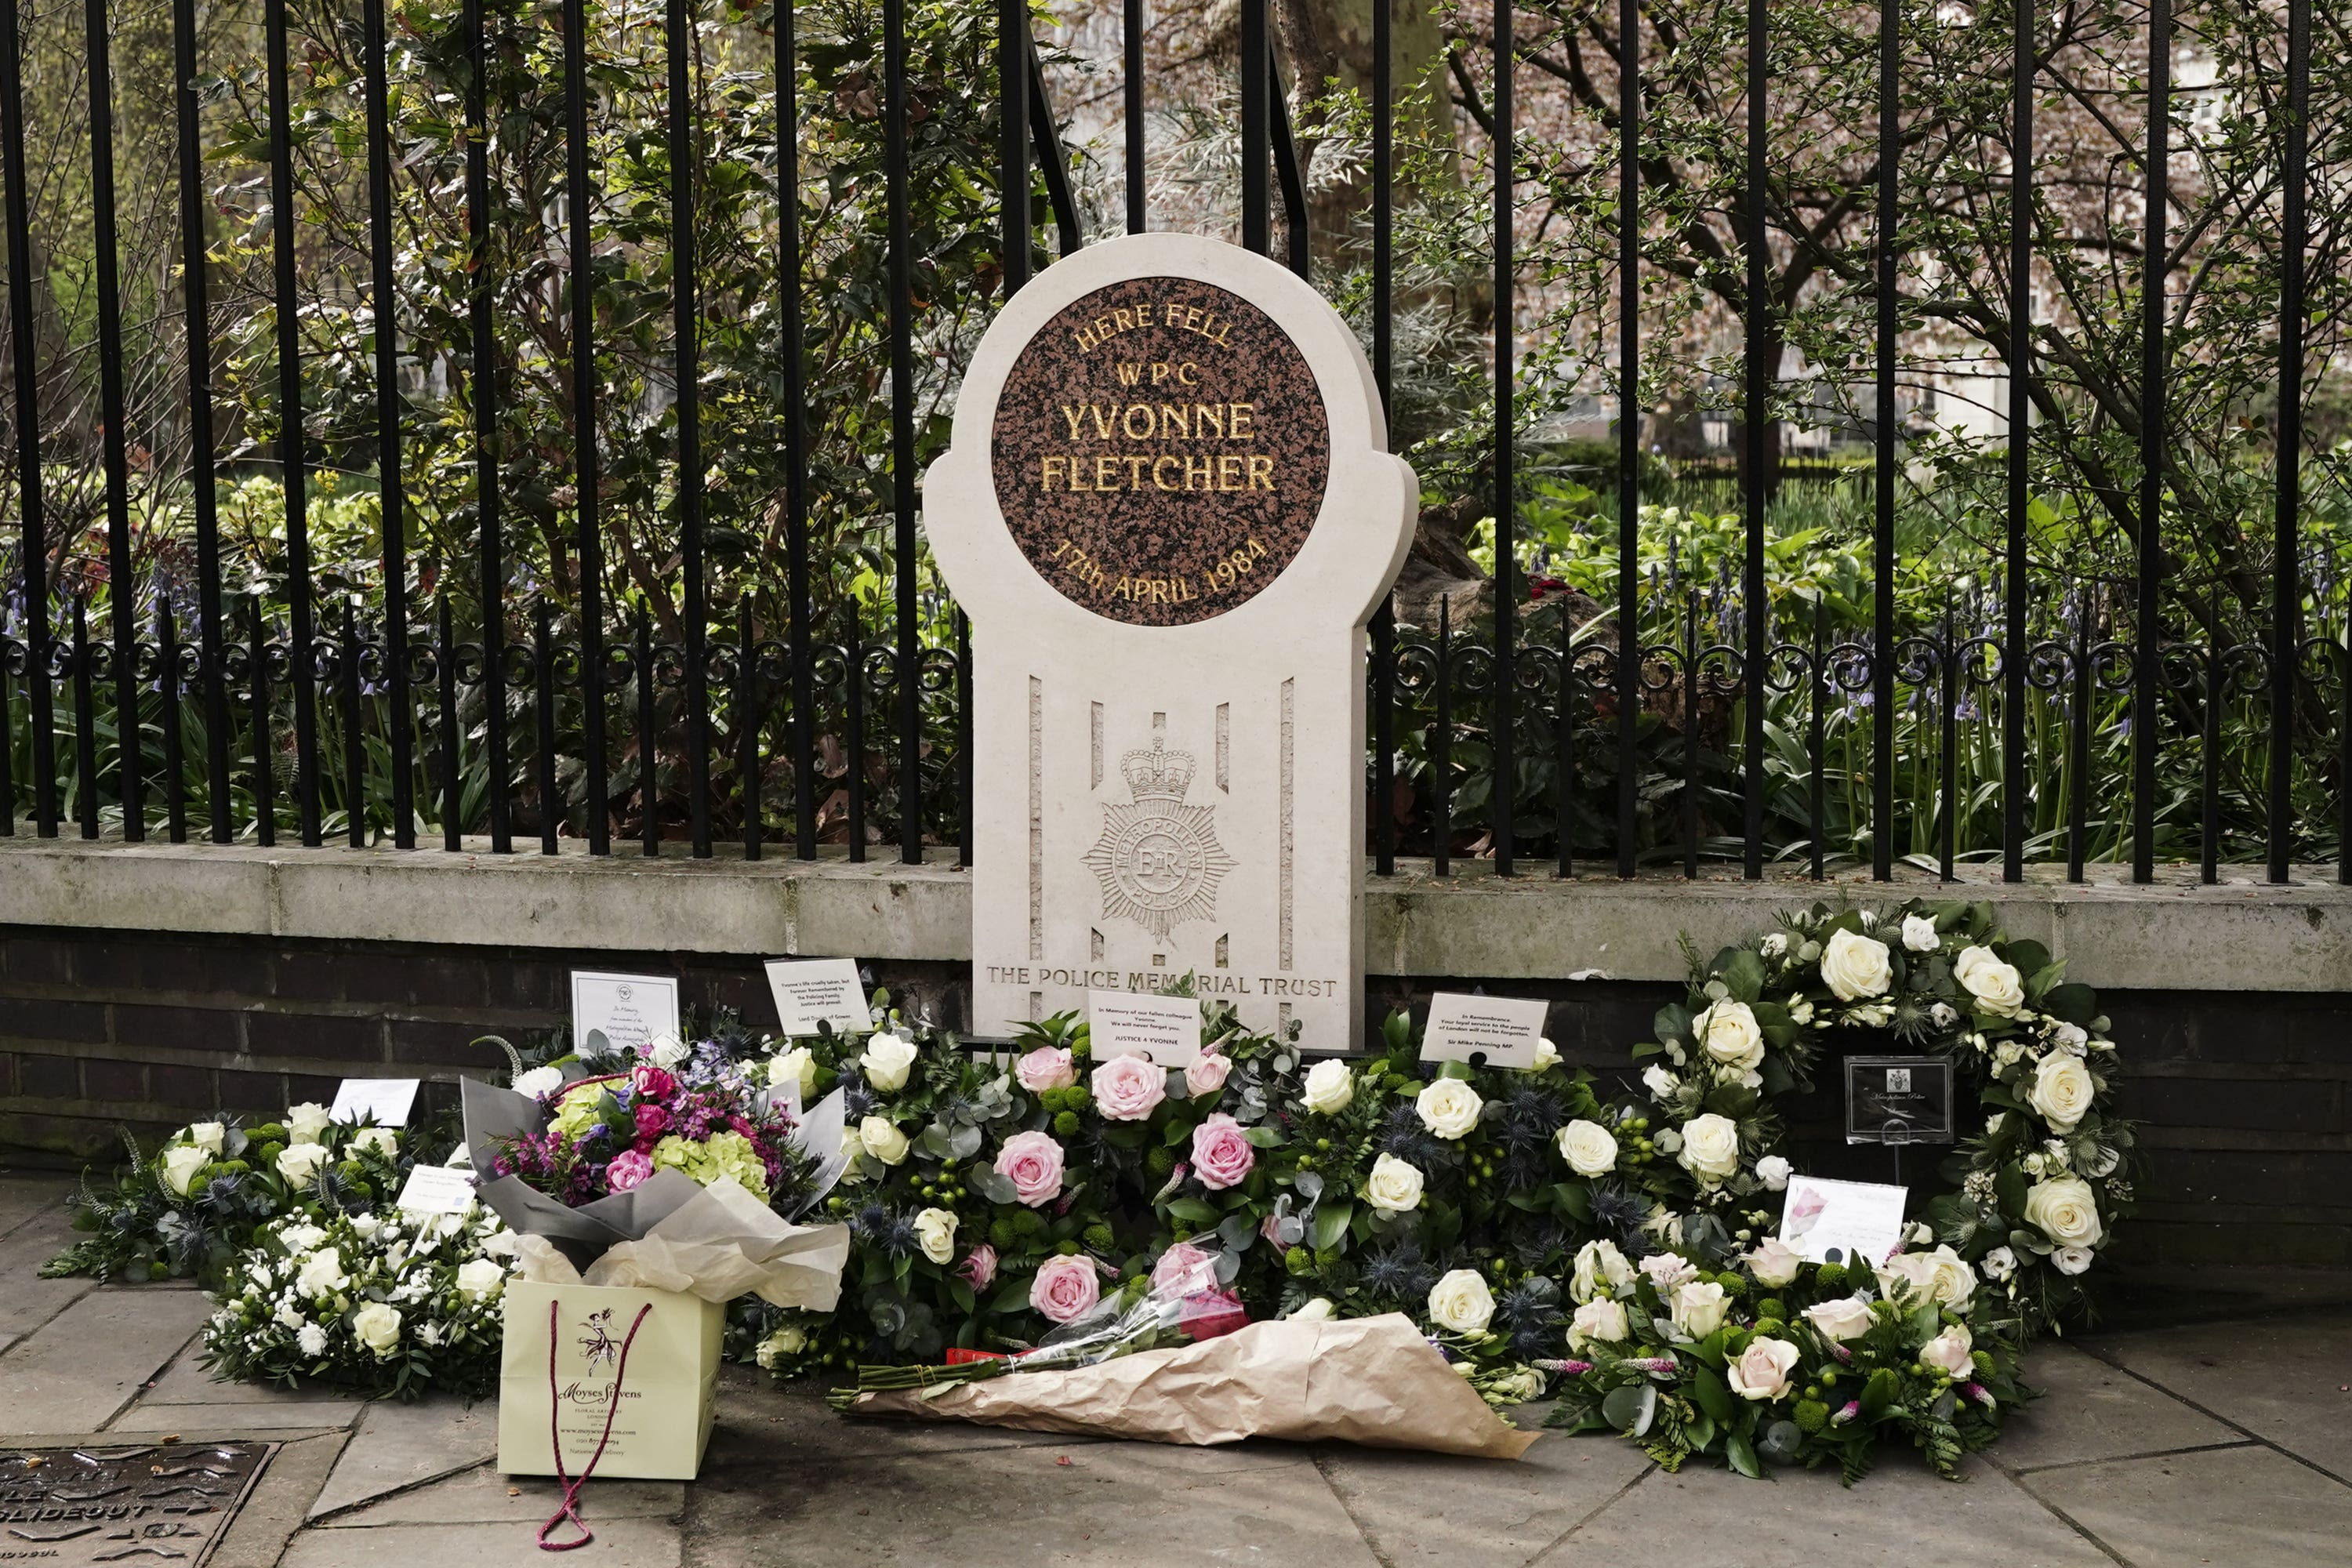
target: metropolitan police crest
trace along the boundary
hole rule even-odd
[[[1151,749],[1128,752],[1119,764],[1132,796],[1129,804],[1105,803],[1102,836],[1084,858],[1101,883],[1104,917],[1136,921],[1163,942],[1177,925],[1213,919],[1218,885],[1235,862],[1222,849],[1213,829],[1214,806],[1183,804],[1196,764],[1191,752],[1169,750],[1156,739]]]

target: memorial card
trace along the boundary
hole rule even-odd
[[[802,960],[769,960],[764,966],[780,1020],[782,1034],[787,1037],[818,1035],[822,1024],[838,1034],[864,1034],[873,1029],[871,1011],[856,961],[845,958]]]
[[[681,1036],[677,983],[675,978],[574,971],[572,975],[572,1038],[574,1050],[584,1058],[610,1056],[628,1047],[646,1052],[655,1039]]]
[[[1139,1053],[1160,1067],[1181,1068],[1191,1065],[1200,1055],[1202,1007],[1197,998],[1121,992],[1089,991],[1087,1000],[1090,1046],[1097,1061]]]
[[[1792,1174],[1786,1191],[1780,1240],[1806,1261],[1819,1263],[1859,1258],[1874,1264],[1895,1252],[1901,1245],[1907,1188],[1898,1185],[1844,1182]]]
[[[465,1214],[470,1211],[476,1200],[476,1186],[473,1173],[464,1170],[422,1164],[413,1167],[396,1199],[396,1206],[404,1211],[419,1214]]]
[[[1949,1060],[1937,1057],[1856,1057],[1846,1059],[1846,1142],[1851,1144],[1949,1143],[1954,1140],[1953,1069]]]
[[[395,1129],[406,1126],[421,1080],[415,1079],[344,1079],[340,1084],[330,1112],[331,1121],[350,1123],[371,1118],[376,1125]]]
[[[1526,1069],[1534,1067],[1550,1004],[1547,1001],[1438,992],[1433,995],[1421,1049],[1421,1060],[1471,1062],[1487,1067]]]

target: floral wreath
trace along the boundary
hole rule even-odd
[[[1947,1058],[1989,1113],[1981,1131],[1961,1141],[1942,1171],[1956,1189],[1933,1197],[1911,1240],[1948,1246],[2017,1303],[2028,1324],[2060,1321],[2088,1308],[2082,1279],[2134,1201],[2128,1170],[2135,1129],[2114,1113],[2116,1046],[2091,987],[2069,981],[2041,943],[2003,934],[1990,903],[1913,900],[1891,910],[1813,907],[1702,963],[1685,938],[1692,978],[1688,999],[1655,1015],[1656,1040],[1633,1051],[1661,1127],[1638,1146],[1654,1157],[1633,1167],[1643,1185],[1664,1208],[1656,1224],[1690,1249],[1718,1257],[1778,1230],[1777,1199],[1790,1174],[1776,1100],[1808,1089],[1819,1050],[1842,1029],[1880,1029],[1906,1047]]]

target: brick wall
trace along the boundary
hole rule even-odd
[[[524,1033],[566,1023],[569,971],[578,967],[678,974],[689,1006],[734,1006],[756,1026],[773,1017],[757,958],[685,953],[505,950],[0,927],[0,1147],[15,1158],[71,1164],[110,1156],[117,1125],[151,1138],[213,1110],[274,1114],[292,1100],[329,1098],[341,1076],[425,1076],[446,1100],[456,1075],[496,1068],[498,1052],[468,1045],[483,1033]],[[2352,1272],[2352,993],[2272,994],[2141,991],[2105,995],[2128,1068],[2124,1109],[2144,1123],[2147,1162],[2141,1204],[2118,1261],[2178,1280],[2191,1267],[2257,1264]],[[1626,1047],[1648,1036],[1651,1015],[1679,988],[1646,983],[1486,981],[1491,992],[1552,997],[1551,1035],[1568,1058],[1606,1078],[1629,1079]],[[956,964],[905,961],[875,964],[876,979],[941,1025],[964,1024],[964,967]],[[1790,1106],[1790,1120],[1818,1169],[1856,1160],[1833,1136],[1834,1105],[1825,1094],[1819,1104]],[[1475,982],[1372,981],[1371,1015]],[[1915,1152],[1906,1174],[1918,1182],[1935,1157]]]

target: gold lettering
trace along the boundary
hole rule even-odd
[[[1078,458],[1074,456],[1068,461],[1067,488],[1073,491],[1087,490],[1095,488],[1083,481],[1085,471]]]
[[[1276,489],[1273,479],[1274,458],[1270,456],[1252,454],[1247,457],[1249,479],[1248,488],[1253,491],[1260,488],[1262,479],[1264,489],[1271,492]]]
[[[1129,489],[1140,490],[1143,487],[1142,472],[1146,464],[1151,462],[1151,458],[1141,456],[1130,456],[1124,459],[1129,466]]]
[[[1152,306],[1148,301],[1138,304],[1135,308],[1136,321],[1139,327],[1150,327],[1152,323]]]
[[[1208,439],[1213,427],[1215,438],[1223,439],[1226,435],[1224,405],[1194,405],[1194,416],[1201,438]]]
[[[1242,402],[1230,405],[1230,434],[1234,440],[1255,440],[1255,432],[1250,428],[1255,410],[1254,403]]]
[[[1193,458],[1187,456],[1184,459],[1185,470],[1184,490],[1189,491],[1195,489],[1212,490],[1215,488],[1213,459],[1208,457]]]
[[[1074,442],[1081,438],[1080,411],[1076,406],[1065,405],[1060,407],[1069,427],[1069,436]]]
[[[1182,489],[1181,485],[1169,483],[1162,476],[1166,465],[1175,464],[1181,468],[1182,459],[1171,455],[1162,455],[1153,459],[1152,468],[1153,483],[1157,489],[1165,491],[1175,491]]]
[[[1068,459],[1065,457],[1048,456],[1041,458],[1041,489],[1052,489],[1057,476],[1064,481],[1064,488],[1067,489]]]
[[[1236,455],[1224,455],[1218,458],[1218,479],[1217,488],[1221,492],[1244,489],[1243,458]]]
[[[1190,385],[1198,384],[1198,367],[1195,362],[1187,361],[1181,363],[1177,368],[1177,379],[1181,384]]]
[[[1171,373],[1171,367],[1165,362],[1154,362],[1151,368],[1151,378],[1154,385],[1158,385],[1165,382]]]
[[[1082,328],[1075,334],[1076,342],[1081,352],[1091,352],[1100,342],[1100,336],[1092,326]]]
[[[1109,440],[1113,435],[1118,405],[1087,405],[1099,439]]]
[[[1154,433],[1154,422],[1151,407],[1139,403],[1127,405],[1121,416],[1121,427],[1129,440],[1142,440],[1150,438]],[[1139,432],[1135,427],[1135,421],[1139,414],[1144,419],[1144,428]]]
[[[1132,387],[1138,384],[1142,368],[1139,363],[1129,362],[1119,362],[1116,366],[1118,377],[1121,384]]]
[[[1131,309],[1115,308],[1112,313],[1117,323],[1118,331],[1122,333],[1133,330],[1135,324],[1134,314]]]
[[[1118,489],[1116,469],[1118,458],[1108,455],[1097,458],[1094,487],[1097,490],[1115,492]]]
[[[1159,405],[1160,434],[1165,438],[1172,434],[1176,437],[1191,439],[1190,415],[1183,405],[1162,404]]]

